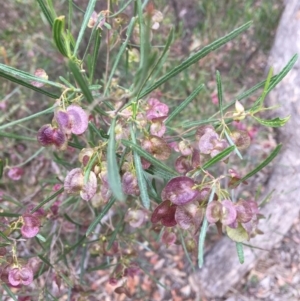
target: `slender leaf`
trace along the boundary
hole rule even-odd
[[[244,262],[244,257],[243,244],[240,242],[236,242],[236,248],[238,257],[239,259],[239,261],[242,265]]]
[[[14,139],[18,140],[29,141],[37,141],[37,139],[35,138],[25,136],[17,135],[12,133],[0,132],[0,137],[5,137]]]
[[[88,84],[82,75],[77,65],[71,60],[69,60],[69,67],[74,76],[76,81],[80,88],[83,94],[88,102],[91,103],[94,101],[92,94],[89,88]]]
[[[53,39],[57,48],[62,55],[66,57],[68,57],[71,55],[68,52],[69,47],[67,45],[68,42],[65,37],[65,16],[58,16],[54,21],[52,35],[53,33]]]
[[[130,22],[127,29],[126,34],[126,38],[119,50],[119,51],[115,59],[114,60],[114,64],[111,70],[109,77],[105,86],[104,95],[105,96],[106,96],[112,80],[116,70],[119,65],[120,60],[124,52],[125,51],[131,35],[132,33],[135,22],[135,18],[133,17]]]
[[[63,85],[59,84],[61,83],[58,83],[41,78],[24,71],[2,64],[0,64],[0,76],[5,77],[4,75],[6,74],[15,77],[21,78],[29,82],[34,81],[36,81],[42,83],[47,84],[51,86],[59,88],[63,88]],[[40,89],[36,87],[38,92],[43,89],[41,89]]]
[[[144,175],[144,170],[143,170],[140,156],[138,155],[136,151],[133,151],[135,169],[139,188],[140,192],[140,196],[142,201],[143,206],[147,209],[150,209],[150,201],[147,188],[147,184]],[[136,143],[135,130],[133,125],[131,128],[131,138],[134,144],[136,145]]]
[[[48,259],[41,255],[38,255],[39,258],[46,264],[52,268],[54,268],[52,264],[48,261]]]
[[[240,152],[234,143],[227,131],[226,129],[225,131],[225,135],[228,141],[231,146],[235,146],[235,151],[237,155],[238,155],[241,160],[243,160],[243,158]]]
[[[187,68],[201,59],[214,50],[218,49],[229,41],[233,39],[242,32],[249,28],[251,26],[252,22],[248,22],[225,36],[204,47],[204,48],[192,55],[187,59],[179,65],[173,69],[157,81],[150,87],[148,88],[140,94],[139,99],[142,98],[160,86],[171,78],[175,76]]]
[[[95,39],[93,53],[91,63],[91,68],[89,76],[90,83],[94,82],[93,81],[94,74],[96,66],[97,66],[97,62],[99,54],[99,52],[101,41],[101,29],[97,29],[95,35],[96,36]]]
[[[3,159],[0,158],[0,180],[2,178],[5,164]]]
[[[115,202],[117,200],[113,197],[112,197],[109,202],[105,205],[101,212],[94,220],[90,225],[87,230],[86,232],[86,236],[87,236],[92,233],[92,232],[98,223],[100,223],[103,217],[104,217]]]
[[[84,178],[84,183],[86,184],[88,182],[91,170],[94,165],[95,162],[98,158],[97,152],[89,161],[87,166],[85,167]]]
[[[175,171],[172,171],[172,173],[169,171],[164,170],[157,166],[151,165],[146,171],[151,174],[155,178],[163,179],[168,181],[173,178],[175,177],[173,176],[179,175],[177,174],[175,175]]]
[[[227,148],[215,156],[205,163],[202,167],[202,169],[206,169],[212,166],[226,157],[236,148],[234,145]]]
[[[110,267],[115,266],[115,264],[110,264],[105,262],[105,263],[99,265],[95,267],[88,269],[87,268],[87,272],[90,272],[100,270],[104,270]]]
[[[188,261],[189,262],[192,269],[194,273],[196,272],[194,266],[194,265],[191,258],[186,246],[182,232],[183,231],[179,228],[180,233],[181,243],[183,247],[185,254],[186,257]]]
[[[170,113],[167,119],[166,119],[164,123],[167,125],[171,120],[175,117],[191,102],[198,94],[204,87],[204,84],[201,84],[178,106],[175,109],[171,114]]]
[[[7,212],[3,211],[5,212],[0,212],[0,216],[3,217],[12,217],[16,218],[21,216],[21,214],[9,212]]]
[[[278,73],[275,79],[276,80],[271,81],[270,85],[269,86],[267,94],[283,79],[293,67],[296,62],[298,58],[298,54],[295,54],[287,64],[282,70],[280,73]]]
[[[215,122],[220,122],[220,119],[205,119],[207,120],[191,121],[187,121],[182,124],[182,126],[185,130],[185,128],[189,128],[198,126],[208,124],[217,123]]]
[[[261,107],[263,103],[266,96],[268,92],[269,87],[271,82],[271,79],[273,75],[273,68],[271,67],[268,74],[264,88],[262,95],[260,99],[260,105]]]
[[[284,117],[286,118],[282,118],[276,117],[278,118],[270,119],[268,120],[259,118],[255,116],[252,117],[261,124],[268,127],[281,127],[285,125],[288,121],[290,118],[290,116]]]
[[[258,206],[260,208],[264,207],[270,200],[272,196],[272,195],[275,191],[275,189],[272,190],[272,191],[267,194],[267,195],[261,202]]]
[[[1,231],[0,232],[0,237],[2,237],[7,243],[11,243],[11,242],[7,236]]]
[[[129,0],[128,2],[124,4],[124,6],[115,13],[109,16],[109,18],[112,18],[117,16],[125,10],[126,8],[133,0]]]
[[[92,130],[98,135],[100,139],[106,141],[109,137],[109,136],[105,134],[105,133],[100,130],[102,129],[97,129],[94,123],[90,122],[89,123],[89,128]]]
[[[54,21],[54,20],[56,16],[50,11],[52,10],[48,8],[45,2],[45,0],[37,0],[38,3],[41,9],[49,24],[52,29]]]
[[[44,200],[38,205],[31,210],[31,213],[33,213],[43,206],[50,201],[56,197],[64,191],[64,188],[62,188],[60,189],[50,196]]]
[[[223,97],[222,84],[220,74],[220,73],[217,69],[216,74],[217,88],[218,96],[218,100],[220,113],[222,118],[223,118]]]
[[[37,239],[43,242],[46,242],[46,238],[39,233],[39,234],[36,235],[36,239]]]
[[[123,195],[121,180],[119,168],[117,161],[116,153],[116,149],[115,130],[116,119],[114,118],[111,124],[109,135],[109,138],[107,150],[107,159],[108,179],[108,183],[113,194],[117,199],[123,201],[125,198],[124,193]]]
[[[54,99],[58,99],[59,97],[59,95],[55,94],[52,93],[37,87],[33,86],[33,85],[28,83],[23,80],[16,78],[15,77],[4,73],[0,70],[0,77],[2,77],[8,80],[17,84],[25,87],[35,91],[39,93],[47,96]]]
[[[17,297],[11,290],[3,281],[1,284],[1,285],[8,295],[15,301],[17,301]]]
[[[249,173],[245,176],[235,183],[235,186],[239,185],[241,183],[251,177],[262,169],[270,163],[278,154],[282,146],[282,144],[279,144],[273,151],[265,160]]]
[[[9,127],[19,124],[24,122],[35,118],[49,113],[54,111],[54,106],[42,111],[41,111],[35,114],[30,115],[30,116],[19,119],[5,124],[0,126],[0,130],[2,130]]]
[[[78,226],[82,226],[83,225],[73,220],[69,215],[65,213],[64,215],[65,219],[69,221],[71,223]]]
[[[169,49],[172,42],[173,42],[174,38],[174,28],[171,28],[170,32],[167,39],[166,43],[162,52],[160,56],[156,62],[153,66],[152,69],[141,87],[144,88],[145,84],[150,83],[155,79],[157,75],[161,70]],[[139,95],[136,96],[139,98]],[[151,81],[150,79],[151,77]]]
[[[208,226],[208,222],[206,216],[204,216],[204,218],[201,229],[199,237],[198,248],[198,264],[199,268],[202,268],[204,261],[204,244],[207,230]],[[213,186],[209,197],[208,204],[212,201],[216,190],[215,186]]]
[[[61,253],[59,257],[56,261],[55,263],[56,265],[58,261],[59,262],[62,259],[73,250],[75,249],[79,246],[85,241],[86,237],[87,236],[82,236],[75,244],[67,248]]]
[[[94,10],[95,5],[97,1],[98,0],[90,0],[88,3],[87,9],[86,9],[83,21],[81,25],[77,40],[76,41],[76,42],[73,54],[75,58],[77,55],[77,53],[84,34],[84,32],[87,26],[91,16]]]
[[[138,154],[147,160],[152,164],[158,168],[167,172],[173,175],[174,176],[178,176],[178,173],[173,170],[163,163],[155,158],[150,154],[144,150],[139,146],[138,145],[131,142],[132,141],[124,140],[122,139],[121,141],[123,145],[129,147],[134,150]]]
[[[113,243],[116,239],[117,235],[120,231],[123,225],[123,217],[122,215],[121,220],[117,225],[112,234],[108,242],[108,244],[106,250],[109,251],[113,245]]]

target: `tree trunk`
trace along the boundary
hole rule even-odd
[[[291,115],[290,121],[282,128],[278,129],[278,139],[283,145],[281,152],[275,160],[274,167],[267,184],[265,196],[274,189],[275,191],[270,202],[263,208],[262,212],[266,218],[260,222],[259,227],[264,231],[264,235],[259,235],[250,240],[250,244],[270,251],[275,244],[279,242],[297,217],[300,209],[300,156],[298,152],[300,152],[300,108],[298,100],[300,96],[300,59],[295,66],[277,87],[268,96],[267,102],[269,106],[278,104],[282,105],[276,112],[276,116],[285,117]],[[266,251],[244,247],[245,263],[240,265],[237,257],[235,243],[225,237],[219,241],[205,258],[205,266],[195,274],[195,280],[199,283],[202,295],[210,298],[224,296],[256,263],[260,259],[268,255]],[[300,53],[300,0],[288,0],[277,31],[269,62],[274,69],[274,74],[279,73],[295,53]]]

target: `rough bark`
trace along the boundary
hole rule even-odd
[[[300,87],[299,83],[300,73],[300,59],[295,66],[279,85],[268,96],[268,105],[281,104],[281,108],[277,110],[276,116],[284,117],[291,114],[291,118],[286,126],[278,130],[278,137],[283,146],[280,154],[277,158],[266,188],[266,194],[275,189],[271,202],[263,209],[263,213],[267,218],[260,223],[260,228],[266,233],[251,239],[250,244],[270,251],[274,245],[279,242],[297,217],[300,209],[300,158],[299,154],[300,146],[300,108],[298,100],[300,96]],[[205,267],[195,274],[203,295],[210,298],[224,296],[255,264],[257,260],[268,255],[266,251],[255,249],[245,248],[245,263],[241,265],[238,260],[234,243],[227,238],[222,238],[205,258]],[[279,25],[270,57],[270,65],[274,67],[274,72],[278,74],[295,53],[300,53],[300,0],[286,0],[286,6]]]

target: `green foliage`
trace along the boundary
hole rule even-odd
[[[195,6],[203,13],[198,29],[203,29],[210,38],[201,40],[201,47],[197,47],[188,55],[179,58],[172,46],[180,36],[180,28],[160,27],[159,23],[168,24],[172,18],[165,17],[145,1],[112,1],[109,10],[95,13],[96,0],[90,0],[84,12],[71,1],[58,5],[51,0],[37,1],[52,33],[52,41],[58,51],[49,61],[40,62],[52,80],[35,75],[27,62],[17,67],[12,63],[0,64],[0,75],[8,86],[12,83],[28,88],[12,98],[7,88],[3,93],[12,107],[19,97],[23,102],[21,111],[5,113],[0,126],[0,136],[10,143],[17,143],[21,151],[12,157],[8,152],[0,161],[0,177],[4,184],[0,216],[5,219],[0,232],[0,246],[8,249],[12,259],[4,255],[3,264],[10,274],[12,266],[24,270],[36,278],[51,274],[52,279],[63,280],[61,296],[79,284],[89,288],[87,273],[103,269],[110,269],[110,280],[123,279],[138,269],[142,270],[158,285],[165,286],[152,275],[144,264],[145,250],[155,252],[158,242],[170,246],[179,240],[191,265],[197,260],[200,268],[204,263],[204,248],[210,225],[216,225],[219,232],[223,230],[236,245],[239,262],[244,263],[243,242],[251,237],[244,220],[252,221],[258,217],[257,200],[241,200],[235,197],[236,188],[269,164],[280,153],[280,144],[249,173],[244,170],[244,140],[250,141],[249,126],[260,124],[269,128],[284,126],[290,117],[264,119],[256,115],[274,108],[264,108],[265,97],[290,71],[297,59],[296,54],[281,72],[275,76],[271,68],[266,80],[232,95],[233,84],[229,84],[228,76],[231,72],[219,65],[215,74],[216,83],[210,81],[214,76],[206,67],[213,57],[225,51],[222,47],[247,31],[258,19],[262,23],[269,5],[265,4],[253,15],[250,0],[245,2],[247,23],[238,27],[233,25],[241,24],[242,11],[233,9],[242,5],[236,1],[202,1]],[[47,170],[42,176],[38,173],[34,180],[39,189],[33,193],[29,187],[22,189],[17,184],[25,184],[23,168],[37,165],[40,160],[52,166],[42,165]],[[19,241],[30,243],[30,257],[39,258],[41,266],[36,272],[27,264],[28,258],[21,258]],[[45,289],[35,288],[41,298],[50,296],[47,277],[44,277]],[[239,133],[232,123],[242,111],[240,122],[247,129]],[[210,104],[213,86],[218,99],[218,109]],[[135,5],[130,19],[125,13],[131,3]],[[11,298],[17,299],[4,282],[4,290]],[[28,150],[23,159],[21,143],[26,143]],[[20,276],[17,280],[25,289],[28,284]],[[214,33],[211,24],[214,21],[220,26]],[[239,108],[235,107],[236,101],[246,100]],[[242,206],[248,214],[241,219]],[[215,13],[222,14],[224,18],[215,18]],[[242,136],[241,141],[235,137],[236,132]],[[6,282],[12,284],[12,273]],[[35,135],[42,146],[38,149]],[[257,101],[247,101],[255,96]],[[51,73],[54,64],[58,68]],[[3,130],[13,128],[10,133]],[[272,23],[276,16],[270,16]]]

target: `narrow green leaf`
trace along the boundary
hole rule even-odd
[[[132,33],[135,22],[135,18],[133,17],[130,22],[127,29],[126,34],[126,38],[119,50],[118,54],[117,55],[114,60],[114,64],[111,70],[109,77],[105,86],[104,95],[105,96],[106,96],[112,80],[116,70],[119,65],[120,60],[123,54],[126,49],[128,43]]]
[[[228,141],[231,146],[235,146],[235,151],[237,155],[238,155],[241,160],[243,160],[243,158],[240,152],[234,143],[227,131],[226,129],[225,131],[225,135]]]
[[[122,215],[121,220],[117,225],[112,234],[108,242],[108,244],[106,250],[109,251],[113,245],[113,243],[116,239],[117,235],[120,231],[123,225],[124,225],[123,222],[123,217]]]
[[[48,259],[41,255],[38,255],[39,258],[46,264],[52,268],[54,268],[52,264],[48,261]]]
[[[37,139],[35,138],[25,136],[17,135],[12,133],[0,132],[0,137],[5,137],[14,139],[18,140],[29,141],[37,141]]]
[[[198,247],[198,264],[199,268],[202,268],[204,261],[204,245],[206,234],[208,227],[208,222],[206,216],[204,216],[204,219],[202,224],[201,229],[199,236]],[[216,190],[215,186],[213,186],[209,197],[208,204],[212,201]]]
[[[172,173],[169,171],[164,170],[157,166],[151,165],[146,171],[151,174],[155,178],[163,179],[168,181],[176,176],[174,171],[172,171]]]
[[[139,188],[140,192],[140,196],[142,201],[143,206],[147,209],[150,209],[150,201],[147,188],[147,184],[144,175],[144,170],[143,170],[140,156],[138,155],[136,151],[133,151],[135,169]],[[131,137],[132,141],[136,146],[136,141],[134,125],[132,125],[131,130]]]
[[[41,9],[49,24],[52,29],[54,21],[54,20],[56,16],[53,16],[53,15],[50,9],[46,6],[45,1],[46,0],[37,0],[38,3]]]
[[[31,210],[31,213],[33,213],[43,206],[50,201],[60,194],[64,191],[64,188],[62,188],[60,189],[50,196],[44,200],[38,205]]]
[[[98,157],[97,152],[89,161],[87,166],[85,167],[84,178],[84,183],[86,184],[88,182],[91,170],[94,165],[94,164]]]
[[[163,66],[163,62],[164,62],[167,56],[168,51],[174,39],[174,28],[172,27],[168,36],[166,43],[162,52],[160,56],[156,62],[153,66],[152,69],[141,87],[142,90],[144,87],[148,83],[152,84],[153,80],[156,79],[157,74],[160,72]],[[139,99],[139,94],[137,96]],[[151,77],[151,81],[150,79]]]
[[[59,262],[62,259],[73,250],[75,249],[79,246],[85,241],[86,237],[87,236],[82,236],[75,244],[67,248],[61,253],[59,257],[56,261],[55,263],[56,265],[58,261]]]
[[[196,272],[194,266],[194,265],[190,256],[187,249],[184,239],[182,232],[183,231],[179,228],[180,233],[181,243],[183,247],[185,254],[186,257],[188,261],[189,262],[192,269],[194,273]]]
[[[104,270],[110,267],[115,266],[115,264],[111,264],[104,262],[106,263],[101,264],[97,266],[86,270],[88,272],[90,272],[100,270]]]
[[[266,96],[267,95],[271,80],[271,79],[273,75],[273,68],[271,67],[268,73],[268,74],[264,88],[262,95],[260,99],[260,105],[261,107],[263,103]]]
[[[95,33],[95,39],[93,53],[91,61],[91,67],[90,71],[89,78],[90,83],[94,82],[93,81],[94,74],[96,66],[97,66],[97,62],[99,54],[99,52],[101,41],[101,30],[99,29],[97,29]]]
[[[171,112],[168,117],[165,121],[164,123],[167,125],[171,120],[175,117],[191,102],[198,94],[204,87],[204,84],[201,84],[178,106],[176,107],[174,111]]]
[[[69,60],[69,67],[74,76],[76,81],[82,92],[88,102],[88,103],[92,103],[94,100],[91,92],[89,88],[88,84],[82,75],[77,65],[71,60]]]
[[[85,147],[81,145],[80,144],[72,142],[73,141],[69,141],[68,144],[68,146],[70,146],[77,149],[81,150]]]
[[[78,226],[82,226],[83,225],[73,220],[69,215],[65,213],[64,215],[65,219],[69,221],[71,223]]]
[[[1,71],[0,72],[0,77],[2,77],[8,80],[17,84],[25,87],[35,91],[39,93],[47,96],[54,99],[58,99],[59,97],[59,95],[54,94],[40,88],[34,86],[20,79],[14,77],[10,75],[6,74]]]
[[[237,253],[239,260],[239,261],[242,265],[244,262],[244,257],[243,244],[239,242],[236,242],[236,247]]]
[[[7,243],[11,243],[11,242],[7,236],[1,231],[0,232],[0,237],[2,237]]]
[[[17,301],[17,297],[15,295],[7,285],[3,282],[2,281],[1,285],[8,295],[15,301]]]
[[[279,117],[272,119],[267,120],[265,119],[261,119],[255,116],[252,117],[261,124],[268,127],[281,127],[285,125],[288,121],[290,118],[290,116],[288,116],[284,118],[279,118]]]
[[[3,217],[11,217],[16,218],[21,216],[21,214],[8,212],[0,212],[0,216]]]
[[[130,0],[126,3],[125,3],[123,7],[113,14],[108,16],[110,17],[108,18],[112,18],[117,16],[125,10],[126,8],[133,0]]]
[[[266,203],[267,204],[269,202],[272,196],[272,195],[275,191],[275,189],[274,189],[269,193],[267,195],[261,202],[258,206],[260,208],[264,207]]]
[[[208,124],[217,123],[215,122],[220,122],[220,119],[205,119],[207,120],[195,121],[187,121],[182,124],[182,126],[185,130],[185,128],[189,128],[198,126]]]
[[[2,178],[4,169],[4,164],[5,166],[4,160],[0,158],[0,180]]]
[[[9,127],[19,124],[24,122],[35,118],[49,113],[54,111],[54,106],[42,111],[41,111],[35,114],[33,114],[27,117],[10,122],[0,126],[0,130],[2,130]]]
[[[235,183],[235,186],[239,185],[241,183],[251,177],[262,169],[270,163],[278,154],[282,146],[282,144],[279,144],[273,151],[265,160],[249,173],[245,176]]]
[[[74,52],[73,53],[74,57],[77,57],[77,53],[79,49],[80,44],[82,40],[84,33],[89,21],[92,14],[94,10],[97,0],[90,0],[88,3],[87,9],[86,9],[83,21],[81,25],[77,40],[74,48]]]
[[[36,236],[36,240],[37,239],[43,242],[46,242],[46,238],[40,234],[37,234]]]
[[[39,83],[47,84],[54,87],[61,88],[62,90],[63,86],[62,84],[47,80],[36,76],[27,72],[8,66],[0,63],[0,76],[5,77],[4,75],[6,74],[15,77],[21,78],[29,82],[34,81],[41,82]],[[45,91],[36,87],[35,86],[37,92],[39,92],[41,90],[45,92],[47,91]],[[28,84],[29,86],[32,84]]]
[[[208,161],[200,168],[205,169],[206,169],[212,166],[226,157],[234,150],[235,150],[236,147],[234,145],[227,148],[212,158]]]
[[[218,100],[220,113],[222,118],[223,118],[223,97],[222,84],[220,74],[220,73],[217,69],[216,74],[217,88],[218,96]]]
[[[159,168],[173,175],[174,176],[178,176],[178,173],[173,170],[163,163],[155,158],[150,154],[144,150],[139,146],[138,145],[131,142],[132,141],[124,140],[122,139],[121,141],[123,145],[129,147],[134,150],[138,154],[147,160],[152,164],[158,168]]]
[[[115,202],[116,200],[113,196],[108,203],[104,206],[101,212],[94,220],[90,225],[87,230],[86,232],[86,236],[87,236],[93,231],[97,224],[101,222],[102,218],[104,217]]]
[[[179,65],[173,69],[157,81],[150,87],[148,88],[140,94],[139,99],[140,99],[147,95],[167,81],[171,78],[175,76],[187,68],[201,59],[214,50],[218,49],[229,41],[233,39],[242,32],[249,28],[251,26],[252,22],[248,22],[225,36],[204,47],[204,48],[192,55]]]
[[[52,32],[53,35],[53,39],[57,48],[62,55],[66,57],[70,57],[70,53],[68,53],[68,48],[67,44],[68,42],[65,37],[65,16],[58,16],[54,21]]]
[[[111,190],[113,194],[117,199],[122,201],[126,199],[123,193],[119,168],[117,161],[116,153],[116,149],[115,130],[116,119],[114,118],[112,121],[110,128],[108,144],[107,151],[107,159],[108,179],[108,183]]]
[[[298,54],[295,54],[287,64],[282,70],[280,73],[278,73],[275,79],[276,80],[271,81],[271,82],[268,89],[267,94],[284,78],[293,67],[296,62],[298,58]]]
[[[97,129],[94,123],[90,122],[89,123],[89,128],[93,131],[98,135],[100,139],[105,141],[109,138],[108,134],[107,136],[104,132],[103,133],[101,129]]]

